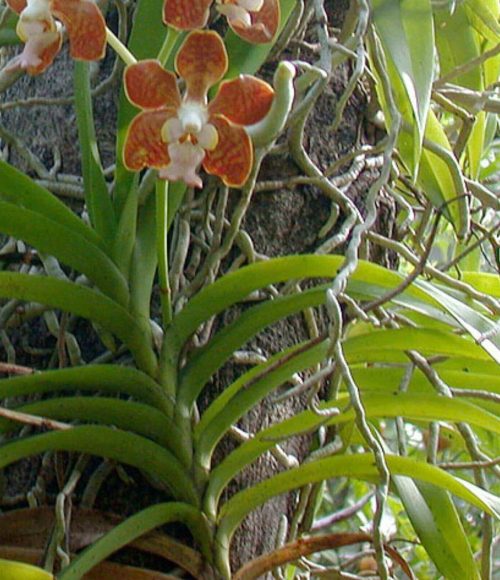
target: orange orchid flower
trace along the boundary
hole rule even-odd
[[[24,50],[7,65],[9,70],[24,69],[31,75],[40,74],[48,68],[61,48],[62,42],[61,24],[54,19],[61,21],[67,29],[70,45],[70,55],[77,59],[89,61],[100,59],[104,56],[106,45],[106,24],[103,16],[93,0],[6,0],[9,7],[20,15],[17,27],[17,34],[25,44]]]
[[[280,7],[279,0],[216,0],[217,10],[226,16],[229,25],[236,34],[248,42],[258,44],[271,42],[277,31],[280,21]],[[204,28],[208,20],[212,0],[164,0],[163,19],[165,23],[179,30],[190,30]]]
[[[207,91],[222,79],[227,69],[228,59],[223,41],[215,31],[193,31],[187,37],[176,56],[175,69],[186,85],[185,95],[180,95],[175,74],[165,70],[157,60],[145,60],[127,67],[124,74],[125,88],[129,100],[143,111],[137,115],[129,126],[124,148],[124,164],[129,170],[136,171],[149,167],[159,169],[159,177],[170,181],[183,180],[188,186],[203,187],[198,172],[201,165],[208,173],[219,176],[227,186],[240,187],[246,182],[253,164],[253,146],[244,126],[253,124],[264,118],[271,106],[274,95],[273,88],[263,81],[248,75],[241,75],[235,79],[221,83],[216,96],[211,102],[207,102]]]

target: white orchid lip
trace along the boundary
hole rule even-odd
[[[21,40],[26,43],[29,38],[35,37],[48,32],[52,32],[57,30],[56,25],[51,14],[48,0],[29,0],[26,8],[21,12],[16,31]]]
[[[159,174],[160,178],[167,179],[172,181],[183,180],[188,186],[201,188],[203,184],[201,179],[197,173],[202,162],[205,156],[205,152],[203,148],[188,141],[181,143],[172,143],[168,145],[168,150],[171,161],[168,165],[160,170]]]
[[[219,141],[219,137],[215,126],[208,122],[208,112],[206,107],[195,102],[188,101],[181,104],[177,112],[177,116],[171,118],[166,121],[161,129],[162,140],[167,143],[170,160],[169,164],[160,171],[160,177],[174,181],[182,180],[190,186],[202,188],[202,182],[197,173],[207,151],[211,151],[215,149]]]

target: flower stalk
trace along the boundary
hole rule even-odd
[[[162,316],[164,330],[171,324],[172,318],[171,292],[168,273],[169,269],[168,264],[168,197],[169,181],[158,179],[156,183],[156,232],[158,263],[158,272],[159,286],[161,298]]]
[[[106,26],[106,41],[113,49],[126,65],[131,65],[137,63],[137,60],[134,56],[128,49],[112,31]]]

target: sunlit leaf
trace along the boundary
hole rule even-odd
[[[471,23],[480,34],[493,43],[498,43],[500,40],[500,25],[498,21],[499,6],[497,0],[465,0],[464,5],[466,13]]]
[[[477,35],[469,19],[469,12],[464,5],[458,5],[452,16],[445,10],[437,10],[435,14],[436,28],[436,44],[438,51],[441,75],[445,75],[462,65],[480,56],[481,52]],[[475,178],[479,170],[479,164],[482,154],[484,142],[485,121],[484,112],[478,116],[468,140],[469,170],[471,177]],[[484,86],[480,67],[475,67],[453,79],[453,83],[477,91],[482,91]]]
[[[347,477],[376,482],[380,478],[371,453],[335,456],[307,463],[270,478],[250,488],[235,494],[219,511],[219,525],[217,539],[223,550],[228,551],[231,539],[236,529],[248,513],[273,497],[303,486],[330,478]],[[432,484],[450,492],[490,514],[500,515],[500,500],[488,492],[466,481],[456,477],[432,465],[406,457],[387,455],[386,459],[391,475],[402,475]]]
[[[319,416],[311,411],[305,411],[268,428],[260,432],[251,440],[243,444],[229,455],[211,472],[209,485],[205,498],[207,510],[211,513],[216,513],[217,502],[224,488],[229,482],[240,471],[278,443],[295,435],[312,431],[321,425],[340,425],[353,422],[355,418],[354,412],[348,405],[348,397],[344,395],[336,404],[345,411],[329,419]],[[392,418],[401,416],[410,421],[440,421],[458,422],[464,419],[476,426],[482,426],[496,433],[500,433],[500,422],[496,416],[470,403],[463,400],[442,397],[435,394],[401,394],[396,391],[389,393],[368,392],[363,395],[363,402],[367,416],[371,418],[380,417]]]
[[[500,362],[500,338],[495,332],[495,323],[482,314],[478,313],[459,300],[448,294],[436,286],[422,280],[416,283],[419,287],[427,289],[431,293],[435,300],[439,301],[459,323],[480,345],[495,361]],[[491,334],[491,338],[486,338],[482,335],[486,333]],[[468,354],[464,352],[464,357]]]
[[[31,565],[19,562],[0,559],[0,577],[4,580],[54,580],[54,576],[41,568]]]
[[[419,164],[422,141],[428,115],[435,57],[435,48],[431,0],[426,0],[416,3],[409,0],[374,0],[372,15],[375,27],[382,43],[386,57],[389,63],[389,71],[392,75],[391,81],[396,90],[395,96],[398,101],[398,108],[402,111],[406,121],[413,127],[413,131],[411,147],[413,151],[412,157],[411,170],[416,172]],[[399,84],[394,84],[394,75],[398,76],[403,90],[398,90]]]
[[[407,477],[395,476],[393,482],[419,539],[438,569],[445,578],[464,578],[479,580],[480,576],[471,549],[455,507],[447,491],[425,482],[413,480]]]

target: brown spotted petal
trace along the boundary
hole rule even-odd
[[[25,8],[26,8],[27,4],[26,0],[6,0],[7,5],[14,11],[19,14]]]
[[[253,163],[253,151],[251,141],[243,127],[232,123],[222,115],[215,115],[209,120],[217,129],[219,139],[216,148],[212,151],[207,151],[206,156],[203,162],[203,166],[207,172],[220,177],[225,184],[231,187],[242,187],[247,180],[250,174]]]
[[[210,114],[221,114],[234,123],[241,125],[250,125],[259,122],[266,116],[270,109],[274,96],[274,91],[269,84],[250,75],[240,75],[238,78],[221,83],[219,90],[215,98],[209,105],[208,109]]]
[[[62,43],[62,34],[58,31],[46,32],[43,39],[39,38],[29,39],[25,44],[23,51],[16,59],[20,59],[20,68],[25,68],[29,75],[34,75],[41,74],[50,66],[61,49]],[[33,51],[38,57],[39,62],[36,64],[32,64],[25,60]]]
[[[193,31],[187,37],[176,56],[175,65],[177,72],[186,82],[186,100],[191,100],[197,102],[205,102],[208,89],[221,80],[227,70],[228,59],[224,43],[218,34],[213,31]]]
[[[159,169],[165,167],[170,161],[167,148],[167,144],[163,141],[161,132],[163,126],[167,120],[176,114],[176,110],[172,108],[165,108],[157,110],[142,112],[135,117],[129,127],[125,142],[123,158],[126,168],[132,171],[138,171],[146,167],[150,167]]]
[[[250,43],[257,44],[268,43],[272,41],[277,32],[280,22],[280,7],[279,0],[264,0],[262,8],[256,12],[250,12],[251,25],[244,25],[241,21],[228,19],[228,23],[234,32],[243,39]]]
[[[159,61],[154,59],[144,60],[129,66],[125,69],[124,78],[126,95],[131,102],[138,107],[144,109],[156,109],[168,106],[178,108],[181,102],[181,97],[177,85],[176,78],[174,74],[164,69]]]
[[[70,53],[73,58],[87,61],[91,61],[100,59],[104,57],[106,46],[106,24],[103,16],[101,12],[94,2],[90,0],[51,0],[50,5],[50,9],[54,16],[62,21],[68,32],[70,47]]]
[[[207,23],[209,15],[210,7],[212,0],[165,0],[163,10],[163,19],[164,23],[174,28],[181,30],[191,30],[204,28]]]
[[[25,42],[24,47],[21,53],[13,58],[5,67],[5,71],[24,70],[31,75],[37,75],[43,73],[52,63],[62,46],[62,35],[53,22],[45,22],[41,21],[38,23],[41,31],[27,36]]]

